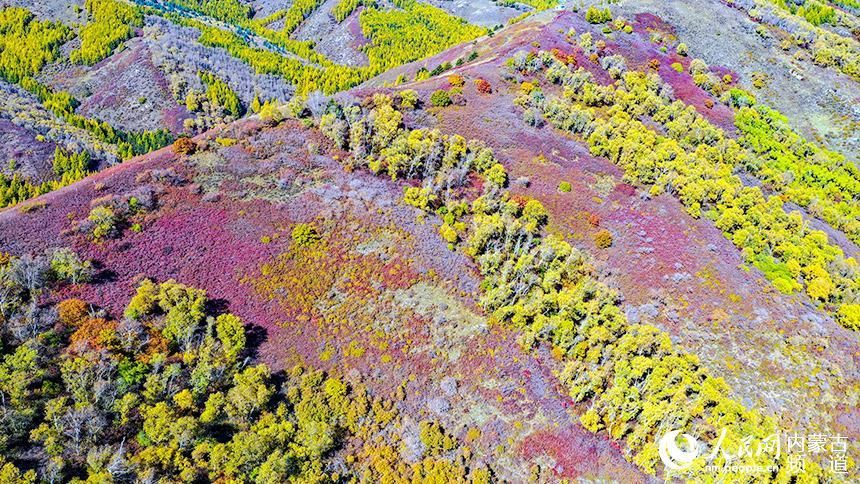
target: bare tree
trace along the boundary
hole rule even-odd
[[[50,267],[48,261],[45,257],[41,256],[34,257],[29,255],[25,255],[12,261],[10,270],[14,280],[21,286],[32,296],[44,287],[47,281],[48,272]]]
[[[54,324],[56,320],[56,315],[55,311],[42,309],[38,305],[35,299],[31,299],[23,309],[24,310],[13,315],[9,318],[6,325],[8,334],[21,344],[29,339],[34,338],[40,333]]]
[[[149,337],[141,321],[125,318],[118,324],[116,331],[116,336],[123,350],[132,354],[137,354],[149,343]]]
[[[15,312],[16,308],[20,305],[21,301],[20,295],[21,291],[20,287],[16,282],[12,280],[8,271],[2,270],[0,273],[0,316],[4,319],[9,318],[11,314]]]
[[[58,421],[62,435],[68,438],[70,446],[67,450],[71,451],[74,455],[78,456],[84,446],[92,440],[104,426],[103,418],[93,406],[90,405],[82,408],[69,408]]]

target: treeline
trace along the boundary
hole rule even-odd
[[[75,111],[80,103],[66,91],[56,91],[32,78],[25,78],[20,83],[23,88],[34,94],[41,103],[56,116],[64,120],[71,125],[88,131],[101,141],[117,146],[119,156],[123,159],[127,159],[133,156],[147,153],[170,144],[173,140],[173,135],[165,129],[161,129],[154,131],[132,132],[125,132],[114,128],[109,123],[77,114]]]
[[[337,22],[342,22],[354,12],[360,5],[375,6],[375,1],[371,0],[341,0],[332,8],[331,13]]]
[[[10,176],[4,173],[0,172],[0,209],[17,204],[28,199],[47,193],[55,189],[60,188],[58,182],[52,182],[48,181],[38,184],[34,184],[18,173],[14,173]]]
[[[85,130],[101,141],[116,146],[118,156],[123,159],[150,152],[170,144],[173,140],[173,135],[168,131],[163,129],[152,132],[148,131],[128,133],[115,129],[108,123],[79,115],[74,112],[78,104],[72,96],[65,92],[57,92],[29,77],[20,80],[20,85],[35,95],[38,100],[57,117],[64,120],[71,125]],[[71,184],[90,174],[92,167],[91,155],[88,151],[72,152],[56,147],[52,164],[55,179],[38,183],[34,183],[17,173],[10,175],[0,174],[0,208],[10,206]]]
[[[294,32],[301,24],[311,14],[325,2],[325,0],[295,0],[285,14],[284,21],[284,25],[281,31],[284,35],[288,36]]]
[[[71,125],[88,131],[102,141],[117,146],[121,157],[126,158],[162,147],[172,142],[172,137],[165,129],[156,132],[124,133],[116,130],[107,123],[79,115],[75,111],[79,103],[67,92],[57,92],[34,79],[46,63],[57,59],[59,46],[70,39],[71,31],[60,23],[38,21],[27,9],[9,7],[0,11],[0,76],[9,82],[18,84],[31,93],[51,112]],[[88,0],[87,5],[95,17],[103,19],[109,17],[127,19],[129,14],[125,4],[113,5],[114,0]]]
[[[119,320],[79,299],[67,299],[49,307],[35,306],[37,296],[59,284],[85,283],[93,277],[92,266],[65,248],[42,255],[20,257],[0,256],[0,311],[0,393],[3,416],[0,420],[0,474],[5,482],[207,482],[332,482],[416,478],[437,481],[453,477],[488,483],[489,471],[436,422],[427,420],[420,423],[420,439],[425,448],[418,463],[408,464],[399,456],[401,423],[394,399],[374,396],[361,384],[299,366],[277,374],[264,364],[252,364],[248,358],[251,350],[245,324],[233,314],[213,312],[205,292],[170,280],[159,284],[143,279]],[[361,451],[345,462],[334,454],[350,441]]]
[[[803,18],[810,23],[816,26],[824,24],[835,24],[837,17],[835,9],[831,6],[825,3],[814,0],[806,0],[787,2],[784,0],[777,0],[772,2],[779,7]]]
[[[535,88],[521,94],[517,102],[528,109],[536,110],[558,127],[581,135],[595,156],[603,156],[622,167],[628,180],[648,186],[652,196],[667,192],[677,197],[694,217],[705,215],[740,249],[747,262],[759,267],[778,289],[788,293],[804,288],[810,298],[823,304],[846,327],[860,330],[860,275],[852,258],[847,258],[839,247],[830,243],[825,232],[811,229],[798,212],[786,213],[781,196],[766,196],[759,187],[745,185],[735,173],[736,169],[751,164],[750,153],[683,103],[670,101],[670,93],[656,77],[634,72],[626,72],[618,85],[603,86],[594,82],[590,74],[581,68],[573,70],[548,52],[541,52],[540,65],[547,67],[545,76],[548,81],[562,85],[565,89],[562,97],[545,97],[541,89]],[[639,120],[647,116],[665,127],[666,135],[662,135]],[[567,122],[572,116],[577,122]]]
[[[253,22],[262,27],[266,27],[271,24],[280,20],[286,15],[288,9],[281,9],[275,11],[269,15],[261,19],[255,20]]]
[[[58,48],[70,38],[71,32],[68,28],[57,22],[39,21],[27,9],[12,7],[0,9],[0,76],[8,82],[20,84],[26,88],[35,84],[31,76],[38,74],[45,64],[54,60],[59,56]],[[60,156],[59,166],[63,172],[57,174],[58,180],[34,183],[17,173],[9,175],[0,173],[0,208],[7,207],[48,192],[79,179],[79,174],[74,163],[63,163],[64,152]]]
[[[234,24],[242,24],[253,16],[253,6],[240,0],[173,0],[171,3],[208,16],[221,21]]]
[[[463,19],[456,17],[441,9],[428,4],[411,0],[398,0],[394,3],[401,8],[384,10],[376,7],[366,8],[361,12],[360,19],[363,33],[371,42],[365,49],[372,70],[377,73],[385,71],[393,67],[436,54],[454,45],[472,40],[486,33],[486,29],[468,23]]]
[[[55,151],[52,163],[55,179],[37,183],[28,180],[18,173],[14,173],[10,176],[0,172],[0,208],[8,207],[68,185],[77,181],[90,174],[91,166],[90,154],[86,151],[73,152],[57,147]]]
[[[275,12],[269,16],[259,20],[253,20],[240,15],[223,20],[236,28],[234,32],[216,27],[185,15],[192,13],[198,13],[206,15],[209,10],[197,6],[196,1],[189,2],[171,3],[164,9],[147,6],[140,7],[145,14],[161,16],[178,25],[194,28],[213,37],[230,37],[230,41],[220,43],[233,45],[233,50],[225,49],[232,55],[244,61],[253,67],[258,61],[252,56],[247,55],[239,57],[233,53],[238,52],[240,47],[263,51],[277,57],[289,52],[320,66],[336,65],[323,55],[315,51],[313,42],[295,40],[283,32],[270,29],[266,26],[282,18],[287,14],[288,10],[284,9]],[[251,40],[252,35],[258,36],[268,43],[268,49],[256,49],[251,46]],[[203,44],[212,47],[218,47],[218,45]]]
[[[117,155],[124,159],[160,148],[172,142],[173,137],[166,129],[153,132],[127,133],[114,129],[110,124],[74,113],[80,103],[67,92],[57,92],[34,79],[46,64],[59,58],[59,47],[72,37],[72,31],[59,22],[39,21],[27,9],[12,7],[0,9],[0,77],[31,92],[42,105],[56,116],[72,126],[86,130],[99,140],[116,147]],[[86,6],[93,20],[81,30],[82,49],[72,52],[73,60],[91,63],[100,60],[100,55],[108,55],[116,45],[116,32],[125,32],[123,25],[131,25],[142,19],[134,7],[108,0],[88,0]],[[58,146],[54,155],[53,166],[55,179],[35,183],[16,173],[0,176],[0,207],[10,206],[70,184],[86,176],[91,170],[90,152],[69,153]]]
[[[281,55],[266,49],[251,47],[239,36],[231,32],[207,26],[198,22],[190,23],[201,30],[202,34],[199,39],[202,44],[210,47],[223,48],[231,55],[247,63],[259,74],[268,74],[277,75],[285,79],[295,86],[297,91],[301,93],[308,93],[318,89],[327,92],[336,92],[341,85],[337,80],[330,80],[329,71],[308,65],[302,60]],[[350,68],[343,67],[343,72],[352,72]]]
[[[443,10],[424,3],[402,0],[397,3],[398,9],[381,9],[373,2],[363,2],[367,7],[361,14],[360,20],[364,34],[372,41],[365,47],[370,66],[355,68],[336,64],[315,51],[312,44],[289,39],[288,28],[276,32],[255,21],[243,27],[308,61],[310,65],[261,49],[251,48],[237,35],[208,27],[201,41],[211,46],[221,47],[251,65],[257,72],[281,75],[295,85],[300,95],[318,90],[329,94],[347,89],[395,66],[439,53],[456,44],[473,39],[485,33],[485,29],[467,23]],[[305,16],[320,6],[309,0],[292,6],[296,9],[295,18]],[[333,16],[345,18],[358,5],[340,3],[333,10]],[[342,4],[345,10],[335,12]]]
[[[362,15],[362,23],[373,42],[367,47],[371,66],[359,68],[337,65],[313,50],[313,44],[293,40],[282,32],[274,32],[249,20],[250,12],[234,8],[231,3],[186,1],[179,6],[235,22],[240,27],[263,37],[308,61],[285,56],[274,51],[250,46],[246,38],[236,33],[209,26],[201,22],[150,8],[141,8],[113,0],[88,0],[86,6],[91,20],[81,31],[82,47],[72,53],[72,61],[92,64],[106,57],[142,23],[143,13],[161,14],[178,24],[196,28],[202,32],[199,40],[203,45],[224,49],[233,56],[249,64],[257,73],[279,75],[294,85],[299,96],[315,91],[333,93],[352,87],[396,65],[438,53],[454,44],[472,39],[485,31],[430,5],[403,0],[398,3],[401,10],[367,9]],[[36,21],[26,9],[7,8],[2,10],[0,42],[8,47],[0,50],[0,72],[6,79],[20,84],[35,95],[46,108],[71,125],[86,130],[102,141],[117,146],[117,155],[123,159],[163,147],[173,140],[166,130],[138,133],[125,133],[104,122],[74,113],[79,103],[67,92],[56,92],[33,79],[45,63],[56,59],[58,49],[72,34],[62,24]],[[243,111],[234,94],[224,83],[214,81],[207,84],[207,97],[231,115],[237,116]],[[35,193],[33,188],[21,188],[22,179],[15,182],[15,193]],[[311,2],[294,5],[301,12],[308,12]]]
[[[34,94],[41,103],[57,117],[64,120],[71,125],[87,131],[103,142],[116,146],[118,155],[122,159],[127,159],[137,155],[144,154],[168,145],[173,141],[174,137],[167,129],[161,129],[154,131],[132,132],[126,132],[116,129],[106,122],[80,115],[75,112],[79,102],[66,91],[56,91],[32,78],[23,78],[20,83],[23,88]]]
[[[350,151],[351,156],[343,161],[349,169],[363,167],[400,179],[419,183],[404,189],[404,202],[441,217],[440,236],[474,259],[483,278],[481,303],[497,321],[518,329],[525,345],[548,344],[563,366],[559,375],[571,397],[587,409],[581,416],[582,424],[592,432],[606,431],[612,439],[624,442],[631,452],[631,460],[647,473],[656,474],[660,462],[656,441],[659,433],[669,428],[715,439],[722,428],[730,433],[724,444],[729,453],[741,447],[740,436],[764,439],[778,430],[774,420],[748,409],[730,397],[729,385],[709,373],[696,357],[676,347],[667,334],[652,326],[627,322],[617,294],[591,276],[594,271],[582,254],[557,235],[546,235],[548,213],[538,201],[514,197],[505,189],[507,173],[481,141],[403,128],[402,115],[389,97],[377,94],[367,107],[331,105],[319,121],[321,130],[337,145]],[[823,478],[823,470],[808,460],[800,471],[787,465],[787,455],[741,454],[732,464],[772,466],[776,462],[779,469],[767,477],[777,481]],[[720,469],[718,479],[743,479],[743,472],[724,467],[726,453],[711,462]],[[684,471],[684,478],[715,478],[702,460]],[[477,194],[462,190],[476,175],[484,189]],[[672,471],[665,469],[663,475],[669,477]]]
[[[834,0],[832,3],[841,7],[852,13],[852,14],[856,16],[860,15],[860,0]]]
[[[762,105],[739,108],[735,118],[736,125],[743,136],[740,141],[761,157],[750,161],[748,168],[770,188],[786,195],[787,199],[808,210],[810,214],[823,220],[835,228],[843,232],[855,243],[860,244],[860,170],[857,165],[840,154],[823,149],[803,139],[788,126],[787,119],[777,112]]]
[[[0,172],[0,208],[15,205],[24,201],[66,186],[79,180],[91,173],[91,157],[88,151],[73,152],[57,147],[55,151],[52,163],[53,171],[56,178],[39,183],[34,183],[18,173],[14,173],[10,176]]]
[[[85,150],[76,153],[68,151],[58,146],[56,147],[52,164],[54,173],[62,185],[67,185],[83,178],[91,172],[91,157],[89,152]]]
[[[129,132],[116,130],[120,157],[126,159],[151,152],[164,147],[172,143],[175,138],[171,132],[164,128],[153,131]]]
[[[136,6],[117,0],[86,0],[85,7],[89,13],[89,21],[80,29],[79,36],[81,44],[79,49],[70,52],[70,60],[75,63],[92,65],[109,56],[123,42],[133,36],[135,28],[143,27],[143,16],[140,10]]]

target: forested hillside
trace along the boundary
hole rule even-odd
[[[0,178],[0,342],[0,482],[855,482],[858,478],[860,422],[860,171],[857,160],[857,7],[849,1],[515,2],[297,0],[292,2],[88,0],[80,5],[53,2],[3,8],[0,18],[0,75],[9,94],[0,101],[0,134],[10,158]]]
[[[484,35],[487,31],[432,5],[415,1],[388,4],[339,2],[326,10],[321,2],[298,2],[262,16],[258,14],[267,7],[235,2],[87,0],[82,6],[74,2],[3,7],[0,13],[0,70],[4,90],[16,99],[0,113],[20,128],[30,144],[47,144],[46,148],[23,157],[11,151],[0,175],[0,205],[5,207],[71,183],[88,173],[167,145],[178,136],[193,135],[211,127],[259,110],[266,102],[286,102],[296,93],[303,96],[316,91],[330,94],[356,86],[390,68],[436,54],[449,47]],[[353,45],[353,59],[332,60],[312,41],[298,40],[294,34],[305,22],[311,22],[338,29],[344,24],[348,36],[342,41]],[[57,163],[44,153],[59,150],[89,157],[89,164],[75,176],[52,173],[48,168]]]

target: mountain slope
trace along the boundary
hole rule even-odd
[[[432,58],[398,68],[328,102],[314,97],[298,118],[275,123],[275,113],[218,127],[195,138],[193,151],[178,145],[135,159],[0,214],[0,247],[18,256],[66,245],[98,266],[93,283],[61,286],[48,299],[82,298],[118,318],[140,278],[173,279],[199,288],[245,321],[263,328],[256,358],[278,369],[302,363],[338,374],[358,374],[377,395],[405,388],[399,408],[404,460],[416,462],[422,446],[409,444],[416,420],[435,418],[501,479],[608,478],[630,483],[668,475],[650,449],[662,428],[647,427],[667,415],[701,432],[711,443],[717,436],[704,410],[695,415],[694,397],[716,384],[714,406],[757,430],[859,436],[857,333],[840,322],[837,306],[851,304],[851,292],[818,302],[804,277],[795,276],[804,289],[785,295],[707,213],[707,201],[698,216],[677,190],[655,191],[626,166],[592,151],[594,140],[574,130],[555,128],[548,101],[578,103],[580,93],[593,89],[614,102],[596,102],[584,125],[608,120],[611,112],[638,109],[607,88],[623,73],[647,72],[667,85],[658,99],[680,101],[706,134],[738,139],[737,108],[695,82],[691,60],[650,39],[655,19],[641,18],[612,27],[587,23],[581,14],[546,12],[511,26],[481,43],[461,45]],[[481,195],[518,214],[499,233],[527,219],[526,209],[546,212],[525,244],[571,244],[575,273],[528,286],[499,311],[491,297],[501,276],[472,244],[482,231]],[[633,423],[624,420],[625,391],[652,395],[647,377],[625,387],[623,344],[608,336],[605,345],[589,329],[599,316],[618,324],[619,340],[636,347],[637,363],[695,368],[693,383],[665,408],[637,410]],[[415,168],[398,150],[433,148],[432,131],[438,128],[447,154],[461,146],[453,135],[479,140],[462,151],[471,164],[461,171],[454,154],[438,172],[452,176],[442,185],[429,167]],[[554,309],[531,306],[532,298],[572,291],[587,286],[575,329],[538,317]],[[850,259],[858,249],[840,230],[805,213],[808,223],[828,228],[824,239]],[[566,93],[547,76],[552,67],[560,79],[580,68],[590,73],[590,85]],[[647,113],[635,118],[663,137],[675,136],[659,117]],[[477,167],[484,144],[504,167]],[[576,391],[581,374],[602,382],[590,392]],[[571,340],[600,350],[584,362]],[[625,338],[633,333],[645,340],[653,331],[656,350]],[[452,68],[423,80],[419,75],[447,62]],[[450,199],[422,201],[421,186]],[[756,176],[740,165],[733,168],[753,187]],[[344,126],[367,128],[366,138],[343,133]],[[789,196],[784,186],[767,186],[768,195]],[[417,109],[408,107],[408,90],[417,93]],[[104,208],[114,213],[103,234]],[[593,374],[608,367],[612,377]],[[417,79],[394,86],[396,79]]]

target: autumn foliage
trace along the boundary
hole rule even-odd
[[[189,155],[195,152],[197,147],[195,142],[191,139],[187,137],[181,137],[175,140],[172,147],[173,152],[180,155]]]
[[[79,299],[66,299],[57,304],[58,320],[64,325],[70,327],[76,327],[87,318],[89,310],[89,305],[85,302]]]
[[[613,242],[613,238],[611,233],[607,229],[602,229],[594,234],[594,238],[595,244],[598,248],[604,249],[610,247]]]

